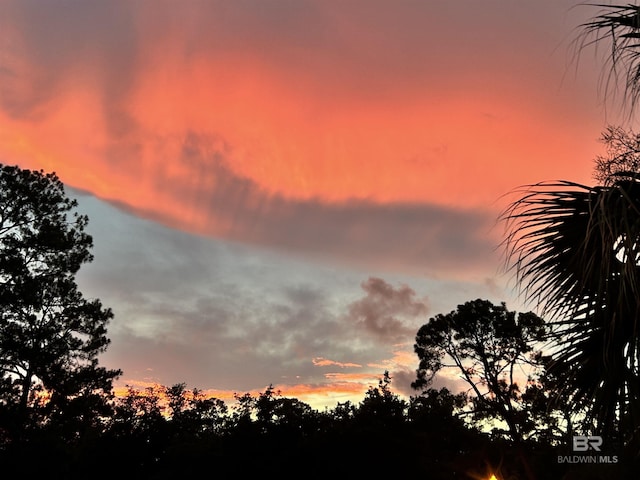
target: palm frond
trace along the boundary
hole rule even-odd
[[[637,382],[640,359],[640,201],[640,183],[632,179],[623,179],[605,187],[592,187],[564,181],[531,185],[522,190],[520,198],[500,215],[508,228],[504,243],[506,269],[515,276],[526,300],[537,304],[544,315],[550,316],[553,328],[549,342],[556,352],[552,368],[564,384],[563,397],[587,408],[600,426],[610,425],[628,401],[630,382]]]
[[[608,93],[617,83],[622,75],[624,83],[624,98],[630,101],[631,111],[635,107],[640,97],[640,45],[637,40],[640,36],[640,6],[632,4],[617,5],[597,4],[587,4],[585,5],[601,8],[600,13],[591,20],[580,26],[582,32],[575,41],[575,45],[579,53],[585,48],[599,45],[603,42],[609,43],[610,51],[605,72],[609,71],[605,77],[605,89]]]

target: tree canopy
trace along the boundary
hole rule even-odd
[[[43,422],[64,424],[73,430],[79,427],[73,423],[89,421],[88,410],[96,413],[104,407],[103,396],[110,393],[113,379],[119,375],[119,370],[108,370],[99,366],[97,357],[109,344],[105,329],[113,314],[98,301],[85,299],[77,287],[75,276],[81,265],[91,261],[92,238],[84,231],[89,219],[75,211],[77,203],[67,197],[62,183],[55,174],[28,170],[0,164],[0,427],[6,441],[18,440],[25,430]]]
[[[505,304],[495,305],[488,301],[477,299],[458,306],[456,310],[446,314],[437,314],[418,330],[414,348],[419,360],[417,378],[412,385],[415,389],[423,389],[432,383],[436,375],[447,369],[452,369],[469,389],[473,406],[470,412],[477,419],[501,420],[507,424],[509,437],[520,442],[535,426],[529,418],[531,414],[523,408],[523,394],[527,385],[537,379],[542,367],[538,353],[535,349],[536,343],[543,340],[547,332],[547,327],[543,320],[532,312],[518,314],[507,309]]]

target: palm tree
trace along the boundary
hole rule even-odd
[[[598,433],[639,447],[640,421],[640,176],[631,172],[615,172],[608,185],[592,187],[565,181],[526,186],[518,200],[511,204],[501,217],[507,224],[507,235],[504,243],[508,268],[512,270],[527,299],[539,303],[543,314],[551,318],[550,349],[553,355],[549,371],[559,379],[558,400],[571,403],[577,411],[583,411]]]
[[[611,49],[608,55],[608,68],[604,71],[608,72],[604,79],[604,83],[607,93],[616,88],[619,77],[622,76],[624,86],[623,91],[623,97],[629,101],[628,106],[632,112],[640,99],[640,6],[631,4],[606,5],[602,4],[586,4],[592,6],[602,7],[601,13],[588,22],[582,25],[582,32],[575,41],[578,53],[587,47],[598,46],[602,41],[611,42]]]
[[[637,455],[640,451],[640,176],[640,136],[628,134],[619,128],[610,127],[602,137],[608,147],[608,158],[596,158],[596,178],[601,184],[593,187],[566,181],[529,185],[520,192],[520,197],[502,213],[507,226],[505,245],[507,267],[513,272],[527,299],[539,303],[544,316],[553,318],[549,344],[552,355],[550,370],[559,384],[558,401],[571,402],[575,410],[583,412],[599,433],[624,442]],[[611,42],[605,86],[608,94],[621,76],[624,81],[623,95],[631,112],[640,100],[640,6],[629,4],[610,5],[591,4],[602,8],[601,13],[582,26],[582,34],[575,40],[578,51],[607,41]]]

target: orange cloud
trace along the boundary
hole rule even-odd
[[[0,22],[9,47],[3,57],[0,105],[0,158],[5,162],[57,172],[63,181],[146,217],[193,232],[300,251],[307,237],[296,243],[298,232],[310,228],[317,243],[307,250],[348,259],[356,256],[344,246],[358,243],[367,258],[406,268],[429,268],[444,258],[455,263],[459,250],[443,253],[430,243],[452,226],[442,219],[463,211],[489,208],[502,194],[522,183],[561,177],[588,182],[589,163],[599,128],[579,92],[549,89],[549,79],[563,75],[551,60],[544,64],[541,54],[511,57],[512,46],[482,34],[480,23],[468,25],[473,44],[461,37],[442,43],[451,12],[437,8],[369,5],[366,18],[355,3],[337,15],[327,3],[309,2],[299,9],[283,9],[279,15],[234,4],[183,5],[177,10],[172,2],[154,2],[152,16],[144,4],[85,6],[68,18],[54,7],[15,3]],[[321,233],[336,220],[328,215],[300,228],[298,219],[351,208],[340,232]],[[394,222],[372,226],[366,213],[387,208]],[[405,253],[399,239],[418,239],[425,245]],[[488,237],[476,229],[454,233],[457,239]],[[447,208],[439,218],[424,206]],[[454,224],[470,223],[467,218],[455,218]],[[469,47],[480,57],[467,58]]]
[[[404,350],[393,351],[393,358],[387,359],[380,363],[367,363],[368,367],[390,370],[401,368],[415,368],[417,365],[417,359],[416,354],[412,351]]]
[[[314,96],[312,86],[292,91],[283,72],[273,72],[264,66],[223,59],[216,64],[205,58],[186,64],[160,48],[149,46],[151,57],[163,57],[159,67],[151,61],[137,67],[135,88],[122,101],[122,132],[114,135],[113,112],[108,112],[95,85],[69,79],[39,121],[15,120],[5,115],[0,118],[4,127],[0,147],[4,157],[28,166],[57,171],[65,182],[106,199],[122,201],[136,210],[186,224],[193,230],[201,230],[205,209],[197,202],[199,193],[219,188],[212,163],[189,162],[186,142],[192,131],[216,139],[208,148],[213,156],[219,155],[233,174],[251,181],[266,192],[296,199],[341,202],[358,197],[378,202],[432,202],[465,207],[492,203],[503,193],[520,184],[564,175],[572,177],[569,166],[590,159],[581,154],[580,135],[558,137],[559,125],[550,125],[548,115],[538,104],[519,98],[483,98],[476,92],[437,92],[415,92],[416,97],[382,101]],[[191,191],[193,198],[179,196]]]
[[[329,360],[321,357],[317,357],[312,359],[312,361],[315,366],[337,366],[343,368],[352,367],[359,368],[363,367],[359,364],[346,362],[346,363]]]

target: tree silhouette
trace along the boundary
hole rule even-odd
[[[112,381],[120,372],[99,367],[97,356],[107,348],[106,326],[113,314],[97,300],[88,300],[78,291],[74,276],[82,264],[92,261],[90,251],[92,238],[84,232],[88,219],[74,211],[77,204],[66,196],[63,185],[55,174],[20,169],[16,166],[0,165],[0,433],[0,441],[9,442],[22,439],[29,429],[45,424],[62,428],[62,433],[73,439],[84,426],[99,421],[100,415],[105,414],[105,396],[111,392]]]
[[[526,422],[527,414],[522,405],[522,386],[528,382],[527,374],[532,375],[539,366],[533,347],[535,343],[543,339],[547,329],[542,319],[531,312],[519,314],[507,310],[505,304],[495,305],[488,301],[478,299],[458,306],[456,310],[445,315],[440,314],[432,318],[420,328],[416,336],[415,351],[420,361],[416,381],[411,385],[416,389],[424,389],[431,384],[435,376],[445,368],[452,368],[460,374],[460,378],[470,387],[473,417],[477,420],[496,419],[504,421],[508,426],[508,435],[515,441],[521,441],[533,427]]]
[[[225,403],[219,399],[206,396],[202,391],[195,388],[190,391],[186,390],[186,384],[181,383],[168,387],[163,387],[164,396],[167,400],[173,433],[178,435],[198,437],[219,433],[223,430],[228,409]]]
[[[355,419],[369,428],[385,431],[396,428],[404,423],[407,407],[407,403],[391,391],[391,377],[386,370],[380,380],[377,387],[369,387],[362,402],[360,404],[356,412]]]
[[[594,178],[600,185],[609,186],[622,179],[631,180],[636,179],[640,170],[640,135],[630,130],[626,130],[619,126],[608,126],[601,137],[601,141],[605,144],[606,154],[596,156]]]

